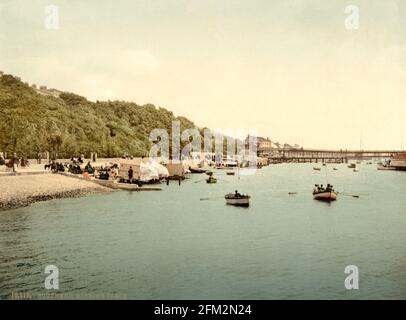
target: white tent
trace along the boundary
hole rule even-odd
[[[143,182],[147,182],[153,180],[158,180],[159,178],[159,174],[158,170],[151,165],[148,160],[144,161],[144,159],[143,159],[140,164],[140,176],[139,180]]]
[[[168,169],[164,166],[153,160],[149,159],[150,160],[149,165],[153,168],[158,172],[159,178],[165,178],[169,176],[169,174]]]

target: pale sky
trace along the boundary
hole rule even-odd
[[[189,118],[199,126],[206,126],[214,129],[255,130],[261,135],[280,142],[297,143],[309,148],[359,149],[361,137],[364,149],[400,149],[402,138],[406,146],[406,2],[401,0],[346,0],[227,0],[49,0],[0,0],[0,70],[20,76],[26,81],[80,94],[92,100],[129,100],[139,104],[152,103]],[[345,28],[345,8],[349,4],[359,6],[360,29],[350,31]],[[51,4],[59,7],[60,25],[58,30],[45,29],[45,7]]]

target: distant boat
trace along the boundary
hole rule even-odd
[[[217,179],[211,176],[206,180],[207,183],[212,184],[217,183]]]
[[[334,167],[333,170],[338,170],[338,168]]]
[[[195,168],[189,167],[189,169],[191,173],[200,174],[205,173],[207,170],[199,168]]]
[[[359,169],[355,168],[354,167],[353,172],[359,172]]]
[[[213,172],[210,171],[205,174],[209,175],[209,177],[206,181],[207,183],[212,184],[217,183],[217,179],[214,177],[213,176]]]
[[[350,163],[348,166],[348,168],[352,168],[352,169],[356,168],[356,164],[354,163]]]
[[[383,165],[379,165],[377,168],[377,170],[393,170],[391,171],[397,170],[396,167],[387,166]]]
[[[313,167],[313,171],[314,170],[320,171],[322,169],[319,167]]]
[[[244,207],[248,207],[249,206],[249,202],[250,196],[248,195],[242,195],[237,192],[235,193],[230,193],[225,196],[226,203],[229,205],[240,206]]]
[[[226,172],[227,175],[235,175],[235,172],[233,171],[229,171],[231,172]]]

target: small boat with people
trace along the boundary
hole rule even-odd
[[[209,177],[210,178],[206,179],[206,182],[210,184],[212,184],[217,183],[217,179],[213,176],[213,172],[210,171],[206,173]]]
[[[350,163],[348,166],[348,168],[352,169],[356,168],[356,164],[354,163]]]
[[[227,205],[232,205],[237,206],[248,207],[250,203],[249,201],[251,196],[240,194],[236,189],[234,193],[230,193],[225,196],[225,198]]]
[[[217,183],[217,179],[215,177],[211,176],[206,180],[207,183],[212,184]]]
[[[326,187],[324,187],[322,183],[321,185],[315,184],[315,187],[313,191],[313,196],[314,200],[327,201],[335,201],[337,198],[337,194],[334,190],[333,186],[329,184],[328,183]]]

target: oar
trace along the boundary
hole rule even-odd
[[[202,201],[214,199],[223,198],[223,196],[218,196],[216,197],[210,197],[204,198],[200,198],[200,201]]]
[[[356,198],[360,198],[360,196],[358,195],[349,194],[338,192],[336,193],[338,194],[351,197]]]

